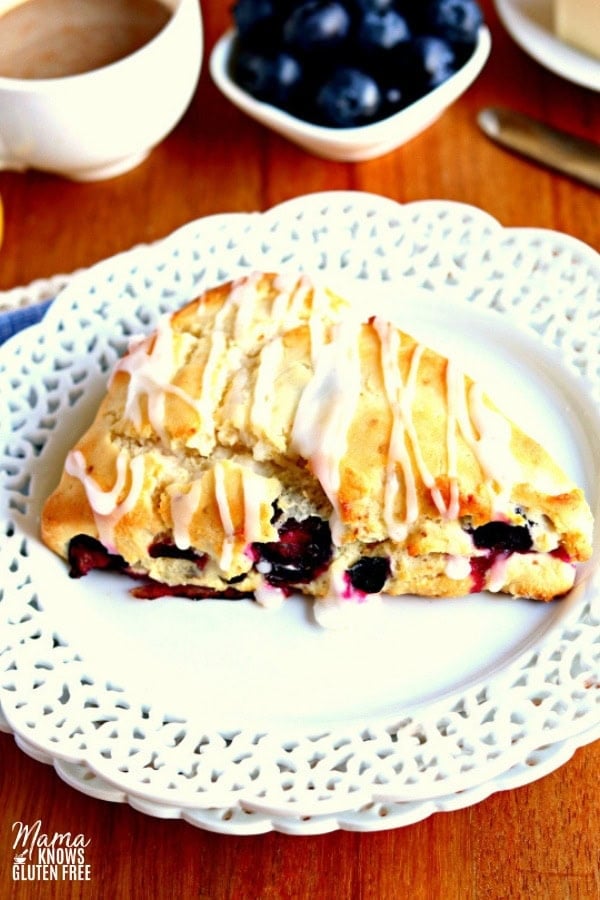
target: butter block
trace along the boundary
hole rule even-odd
[[[554,29],[556,34],[560,39],[592,56],[600,59],[600,0],[554,0]]]

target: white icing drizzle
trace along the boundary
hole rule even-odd
[[[326,291],[320,287],[314,286],[313,291],[311,314],[309,318],[309,329],[311,345],[311,362],[314,369],[320,356],[325,343],[325,335],[327,328],[326,317],[323,313],[327,308],[329,304],[329,298]]]
[[[393,416],[385,473],[383,515],[388,532],[394,540],[401,541],[405,539],[409,524],[415,521],[418,516],[418,504],[414,474],[405,439],[406,431],[405,414],[407,409],[403,403],[404,388],[398,364],[400,341],[400,333],[389,323],[375,317],[373,324],[381,342],[381,357],[384,386],[388,401]],[[404,521],[399,521],[395,515],[395,508],[400,486],[397,471],[399,464],[404,478],[406,507]]]
[[[199,426],[192,438],[187,442],[189,447],[194,447],[206,454],[210,453],[215,442],[215,424],[214,413],[215,405],[214,400],[220,399],[220,389],[212,389],[212,383],[216,378],[227,345],[226,336],[223,331],[213,330],[211,337],[211,343],[209,353],[203,370],[200,394],[197,400],[188,397],[190,403],[196,410],[200,419]]]
[[[450,496],[446,514],[448,519],[457,519],[460,510],[458,480],[458,467],[457,414],[454,401],[455,391],[455,383],[458,374],[454,363],[448,358],[446,372],[446,393],[448,408],[448,412],[446,432],[447,458],[447,470],[450,486]],[[465,376],[461,373],[463,380]]]
[[[289,308],[291,296],[289,289],[280,288],[273,301],[271,309],[271,319],[284,323],[288,321]]]
[[[272,284],[277,292],[271,308],[271,320],[282,324],[281,330],[286,330],[294,327],[301,321],[303,309],[312,286],[311,281],[304,275],[299,278],[291,274],[287,276],[278,275]]]
[[[488,571],[486,578],[486,589],[491,592],[497,592],[501,591],[506,581],[508,564],[511,554],[497,556]]]
[[[446,426],[446,466],[450,489],[448,500],[445,500],[425,462],[413,422],[412,411],[417,384],[418,367],[425,348],[417,344],[412,356],[407,380],[403,385],[398,366],[400,335],[393,325],[375,318],[373,323],[381,342],[385,388],[393,415],[393,423],[387,462],[384,501],[384,519],[390,535],[397,540],[405,538],[407,527],[419,516],[411,461],[406,448],[406,436],[410,443],[419,475],[441,516],[446,519],[456,519],[460,512],[458,477],[458,432],[459,428],[487,478],[510,487],[517,469],[517,464],[510,449],[511,426],[505,419],[491,410],[484,401],[481,386],[471,385],[468,407],[465,392],[466,377],[452,360],[447,360],[446,387],[448,411]],[[401,468],[404,477],[407,509],[404,522],[395,521],[393,513],[398,490],[397,463]]]
[[[289,276],[276,277],[270,319],[259,334],[264,342],[259,356],[249,419],[253,432],[267,435],[274,404],[275,374],[280,370],[285,353],[281,332],[307,320],[311,344],[312,374],[299,399],[291,431],[290,448],[308,461],[333,508],[330,524],[335,545],[342,543],[343,525],[339,501],[342,459],[347,451],[348,434],[354,418],[361,386],[360,321],[348,308],[341,321],[332,324],[331,295],[305,277]],[[402,336],[395,326],[377,316],[371,321],[379,339],[384,388],[392,419],[383,485],[383,520],[392,539],[401,542],[419,515],[417,479],[425,485],[441,517],[454,520],[459,514],[458,465],[458,434],[462,435],[480,465],[485,479],[509,488],[519,469],[510,449],[511,425],[487,406],[481,388],[474,384],[466,394],[466,378],[455,362],[448,361],[446,371],[447,418],[445,436],[449,497],[445,500],[425,460],[413,419],[421,362],[425,347],[417,343],[412,352],[408,373],[404,380],[399,364]],[[170,315],[161,316],[154,336],[131,344],[129,353],[115,368],[130,375],[124,414],[140,429],[142,422],[141,396],[146,396],[149,422],[161,440],[166,440],[165,425],[166,394],[175,394],[197,411],[200,422],[188,445],[208,455],[215,445],[215,410],[228,377],[243,404],[246,382],[235,371],[229,341],[229,333],[237,344],[254,343],[253,328],[257,307],[257,285],[264,276],[257,272],[234,282],[208,333],[209,346],[196,399],[171,383],[176,365]],[[127,480],[127,459],[124,450],[117,459],[117,478],[111,491],[103,492],[86,472],[82,454],[74,452],[66,464],[83,483],[99,529],[112,544],[114,524],[134,503],[143,479],[143,460],[134,457],[130,464],[132,485],[126,499],[116,504]],[[181,550],[190,547],[190,524],[200,496],[200,482],[193,482],[188,491],[175,491],[170,499],[175,543]],[[235,545],[234,527],[226,487],[226,472],[222,462],[214,463],[215,494],[224,535],[219,566],[229,569]],[[242,467],[246,542],[261,539],[261,483],[256,473]],[[464,577],[462,560],[449,558],[447,568],[448,577]],[[405,499],[403,516],[397,511],[402,487]]]
[[[173,526],[173,536],[176,546],[182,550],[187,550],[191,544],[190,528],[192,520],[198,506],[202,489],[202,484],[198,479],[191,483],[188,490],[184,492],[177,488],[169,490],[170,498],[170,509]]]
[[[70,475],[79,479],[83,486],[89,503],[93,511],[99,515],[105,516],[110,514],[115,509],[118,499],[125,485],[127,474],[127,453],[122,449],[116,460],[116,479],[112,488],[105,491],[100,488],[97,483],[87,472],[87,466],[85,458],[81,451],[75,450],[68,453],[65,464],[65,471]]]
[[[335,630],[346,628],[356,623],[358,615],[363,624],[369,621],[369,617],[381,610],[381,594],[365,594],[354,589],[349,580],[343,558],[339,558],[332,563],[328,572],[329,580],[329,590],[327,596],[317,599],[314,605],[314,614],[316,622],[323,628]]]
[[[245,466],[242,470],[242,478],[244,501],[244,535],[246,543],[263,540],[261,521],[261,508],[264,501],[264,479]]]
[[[293,325],[301,321],[302,316],[302,312],[305,308],[308,297],[313,287],[311,280],[304,274],[296,283],[292,293],[291,300],[289,308],[288,317]]]
[[[219,564],[222,571],[227,571],[231,564],[234,546],[235,531],[226,490],[226,478],[223,463],[217,462],[213,469],[215,492],[215,496],[224,533],[224,537]]]
[[[121,449],[116,461],[117,474],[113,487],[107,491],[101,490],[95,480],[88,474],[86,461],[81,451],[75,450],[68,454],[65,465],[65,471],[70,475],[79,479],[83,485],[98,531],[99,540],[109,552],[116,552],[114,530],[121,518],[131,511],[140,497],[144,480],[144,460],[142,456],[133,457],[128,466],[128,453]],[[130,488],[124,499],[119,504],[118,499],[126,484],[128,470],[131,478]]]
[[[331,342],[323,346],[311,378],[302,393],[293,423],[290,443],[293,450],[310,462],[313,473],[320,483],[333,508],[333,513],[330,524],[334,543],[339,544],[341,540],[342,525],[338,501],[340,482],[340,462],[346,450],[348,430],[352,421],[360,388],[360,358],[357,345],[360,323],[352,316],[333,326]]]
[[[432,499],[440,515],[445,518],[450,518],[449,508],[446,504],[431,472],[425,462],[412,417],[412,412],[417,385],[418,368],[425,349],[422,345],[417,344],[412,354],[408,378],[400,400],[400,406],[404,422],[422,482],[429,491]]]
[[[174,349],[170,314],[161,315],[154,336],[131,343],[128,353],[118,364],[115,370],[126,372],[129,376],[124,415],[139,431],[142,426],[141,398],[146,395],[149,423],[164,444],[168,442],[165,424],[165,401],[168,394],[177,396],[197,412],[200,422],[186,445],[208,456],[215,444],[215,409],[220,400],[229,368],[222,363],[228,348],[228,323],[233,315],[231,328],[235,342],[242,345],[252,331],[252,324],[256,311],[257,285],[263,276],[257,271],[234,282],[227,297],[216,314],[210,334],[210,345],[202,373],[199,395],[196,399],[171,382],[175,369]],[[325,324],[321,320],[319,305],[329,303],[328,295],[315,289],[307,276],[297,278],[278,276],[275,283],[276,295],[273,302],[271,320],[273,329],[285,330],[300,323],[309,293],[313,291],[312,314],[308,316],[313,360],[317,358],[323,345]],[[276,339],[273,345],[267,344],[264,349],[264,365],[259,372],[253,414],[255,423],[262,426],[268,412],[273,386],[269,366],[274,365],[283,351],[280,339]],[[230,359],[229,369],[234,365]]]
[[[215,319],[215,329],[220,329],[224,320],[233,307],[235,317],[233,329],[234,341],[239,342],[248,335],[255,311],[256,287],[262,276],[259,272],[254,272],[248,276],[239,279],[234,282],[230,293]]]
[[[273,393],[275,389],[275,374],[279,368],[284,356],[283,341],[278,337],[267,343],[261,350],[250,416],[251,423],[255,430],[263,433],[267,431],[270,412],[273,406]]]
[[[471,563],[469,557],[462,557],[453,555],[449,555],[446,562],[444,572],[447,577],[453,580],[462,580],[471,576]]]
[[[481,468],[485,481],[494,487],[498,495],[498,506],[502,509],[514,483],[520,479],[520,466],[510,447],[512,432],[511,425],[505,417],[491,409],[484,400],[484,393],[480,384],[472,383],[467,393],[465,375],[459,371],[455,363],[449,362],[449,404],[453,407],[456,420],[466,442]]]
[[[271,610],[275,610],[281,608],[285,600],[285,592],[280,588],[272,586],[263,581],[254,591],[254,596],[257,603],[264,608]]]
[[[471,417],[479,436],[477,443],[477,457],[480,465],[486,477],[496,482],[498,486],[502,485],[505,490],[509,490],[513,483],[519,479],[519,465],[510,447],[512,432],[511,426],[507,419],[493,410],[485,403],[482,387],[475,383],[470,386],[468,397]]]
[[[116,366],[115,372],[122,371],[129,375],[129,383],[124,415],[133,422],[136,428],[141,429],[142,419],[140,400],[142,395],[148,395],[148,414],[151,424],[160,436],[164,439],[163,425],[165,392],[173,369],[172,352],[172,342],[169,316],[165,315],[159,319],[154,339],[150,338],[136,344]]]
[[[162,441],[166,441],[164,426],[166,394],[170,393],[178,396],[185,402],[194,407],[196,401],[176,386],[170,383],[174,368],[172,333],[169,314],[160,317],[154,337],[135,342],[126,356],[121,359],[113,372],[126,372],[129,377],[124,415],[139,430],[142,424],[142,416],[140,400],[144,394],[147,398],[148,417],[152,427]]]

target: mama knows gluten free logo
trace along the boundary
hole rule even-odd
[[[90,841],[83,834],[61,833],[55,832],[51,834],[42,831],[42,821],[38,819],[32,826],[19,821],[12,824],[14,853],[12,869],[12,877],[14,881],[91,881],[91,866],[86,862],[85,853]]]

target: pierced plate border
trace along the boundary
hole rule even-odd
[[[0,354],[0,378],[10,400],[10,431],[3,442],[0,470],[5,490],[0,558],[5,578],[0,597],[0,620],[8,638],[0,653],[2,677],[0,686],[4,723],[26,752],[53,763],[61,776],[81,788],[91,785],[152,815],[181,816],[202,828],[242,834],[245,828],[313,833],[338,827],[371,830],[407,824],[438,810],[468,805],[497,790],[540,777],[598,734],[600,629],[596,570],[592,600],[575,603],[556,631],[517,662],[462,691],[422,709],[400,711],[395,720],[313,734],[189,733],[185,722],[145,703],[130,702],[125,688],[111,682],[109,673],[90,674],[75,648],[67,646],[44,616],[43,593],[27,559],[31,528],[28,513],[46,441],[56,426],[62,403],[76,404],[85,390],[85,375],[74,362],[86,355],[105,373],[123,350],[130,335],[154,327],[157,316],[208,285],[256,268],[295,268],[381,283],[400,279],[424,290],[440,289],[477,307],[496,310],[558,352],[563,363],[578,375],[597,402],[600,395],[600,261],[594,250],[567,236],[537,229],[506,229],[480,209],[447,201],[422,201],[402,206],[383,197],[357,192],[329,192],[297,198],[262,214],[222,214],[193,222],[151,247],[138,247],[71,277],[42,324],[13,337]],[[44,390],[35,387],[34,374],[45,370]]]

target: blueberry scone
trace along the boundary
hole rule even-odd
[[[116,366],[93,424],[68,454],[59,485],[46,502],[41,523],[43,541],[69,562],[71,575],[78,578],[94,568],[119,570],[136,580],[132,595],[149,599],[168,594],[194,598],[253,598],[265,605],[276,604],[295,591],[327,603],[357,601],[374,594],[450,597],[485,590],[547,601],[567,593],[574,583],[575,565],[591,555],[592,516],[584,495],[542,446],[511,422],[459,366],[376,315],[363,322],[353,307],[330,290],[318,287],[307,277],[256,273],[210,289],[174,313],[162,317],[154,334],[134,341]]]

